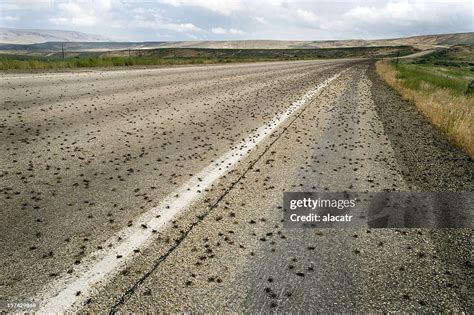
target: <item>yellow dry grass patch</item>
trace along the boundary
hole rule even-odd
[[[448,89],[443,89],[437,88],[425,82],[421,82],[420,89],[409,89],[403,85],[403,80],[397,78],[397,70],[390,64],[385,61],[378,61],[376,64],[376,71],[386,82],[400,93],[403,98],[415,104],[416,106],[432,123],[446,134],[450,141],[464,150],[474,159],[474,146],[472,134],[474,127],[474,97],[471,96],[455,95]]]

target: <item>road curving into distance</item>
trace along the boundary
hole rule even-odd
[[[38,300],[41,311],[87,310],[91,311],[231,312],[372,311],[468,311],[472,303],[468,278],[472,280],[471,229],[351,229],[282,229],[282,198],[285,191],[472,191],[473,161],[452,146],[413,109],[376,78],[371,61],[327,60],[65,73],[1,75],[2,103],[0,110],[2,250],[1,296],[11,299]]]

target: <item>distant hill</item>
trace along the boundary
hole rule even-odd
[[[309,41],[251,40],[213,41],[181,41],[167,42],[163,41],[155,42],[114,42],[103,36],[70,31],[50,30],[27,30],[0,28],[0,50],[57,51],[61,46],[61,42],[67,42],[67,49],[75,51],[95,51],[137,49],[172,48],[201,48],[224,49],[298,49],[364,47],[385,46],[411,46],[423,50],[462,44],[474,45],[474,32],[467,33],[447,34],[426,35],[401,38],[373,40],[365,40],[361,39],[351,40]]]
[[[467,33],[441,34],[427,35],[415,36],[403,38],[396,38],[394,39],[380,40],[376,42],[386,42],[397,43],[405,45],[418,46],[432,46],[430,47],[442,46],[446,47],[457,45],[474,45],[474,32]]]
[[[447,34],[431,35],[426,35],[401,38],[374,40],[365,40],[361,39],[351,40],[310,41],[289,41],[267,40],[252,40],[230,41],[188,41],[160,43],[160,48],[213,48],[252,49],[287,49],[296,48],[300,49],[305,48],[335,48],[358,47],[389,46],[409,45],[421,49],[430,49],[440,47],[448,47],[454,45],[463,44],[474,45],[474,32],[468,33]]]
[[[0,28],[0,43],[11,44],[33,44],[49,42],[103,42],[110,41],[110,39],[100,35],[90,34],[72,31],[56,30],[26,29]]]

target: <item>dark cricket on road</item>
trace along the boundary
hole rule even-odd
[[[374,192],[378,191],[449,192],[473,192],[473,160],[452,145],[412,105],[404,101],[375,74],[373,60],[337,60],[302,61],[106,71],[102,70],[36,74],[4,74],[0,76],[2,95],[0,111],[1,272],[0,297],[39,303],[39,312],[83,311],[88,312],[214,312],[397,312],[469,312],[472,308],[472,213],[450,213],[451,220],[459,222],[456,229],[284,229],[282,202],[284,192]],[[442,218],[434,217],[435,226],[444,227]]]

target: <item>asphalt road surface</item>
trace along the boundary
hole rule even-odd
[[[0,177],[1,245],[0,301],[37,301],[41,312],[80,310],[91,312],[262,312],[363,312],[404,311],[467,312],[472,309],[472,213],[451,213],[460,229],[285,229],[282,225],[283,191],[473,191],[473,160],[454,147],[415,110],[378,79],[371,61],[330,60],[84,72],[1,75],[0,80],[2,95],[0,114]]]

